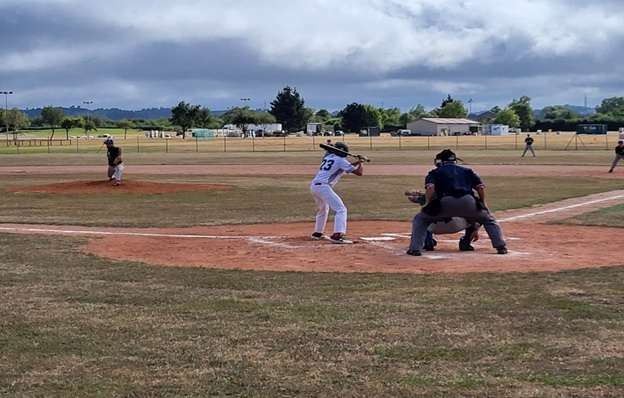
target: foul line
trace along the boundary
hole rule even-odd
[[[219,239],[274,239],[280,237],[274,236],[264,236],[260,237],[232,235],[200,235],[178,234],[147,233],[133,232],[92,231],[86,230],[71,230],[53,229],[31,228],[0,227],[0,230],[19,232],[31,232],[50,233],[88,235],[130,236],[147,237],[160,237],[183,238]]]
[[[528,218],[534,216],[539,215],[556,212],[573,208],[580,207],[597,203],[613,200],[624,198],[624,195],[618,195],[610,197],[599,199],[581,203],[565,206],[557,208],[539,211],[510,217],[503,219],[497,221],[502,222],[513,221],[519,219]]]

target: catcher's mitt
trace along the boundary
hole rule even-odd
[[[425,194],[423,192],[417,191],[409,191],[405,192],[405,194],[410,201],[419,205],[424,206],[426,202]]]

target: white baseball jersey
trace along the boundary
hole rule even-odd
[[[345,158],[332,154],[328,154],[322,160],[319,171],[313,180],[311,184],[326,184],[334,186],[345,172],[350,173],[354,171],[355,167],[348,162]]]

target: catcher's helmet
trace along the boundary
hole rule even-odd
[[[343,142],[336,142],[333,146],[336,148],[342,150],[340,151],[348,152],[349,150],[348,145]],[[345,153],[339,152],[334,153],[338,156],[342,157],[346,157],[347,156]]]
[[[104,141],[103,143],[106,145],[113,145],[114,143],[113,138],[111,137],[107,137]]]

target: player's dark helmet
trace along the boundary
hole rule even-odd
[[[343,142],[336,142],[334,145],[334,147],[341,150],[341,151],[348,152],[349,150],[348,145]],[[334,153],[338,156],[342,157],[346,157],[347,156],[345,153],[339,152]]]

